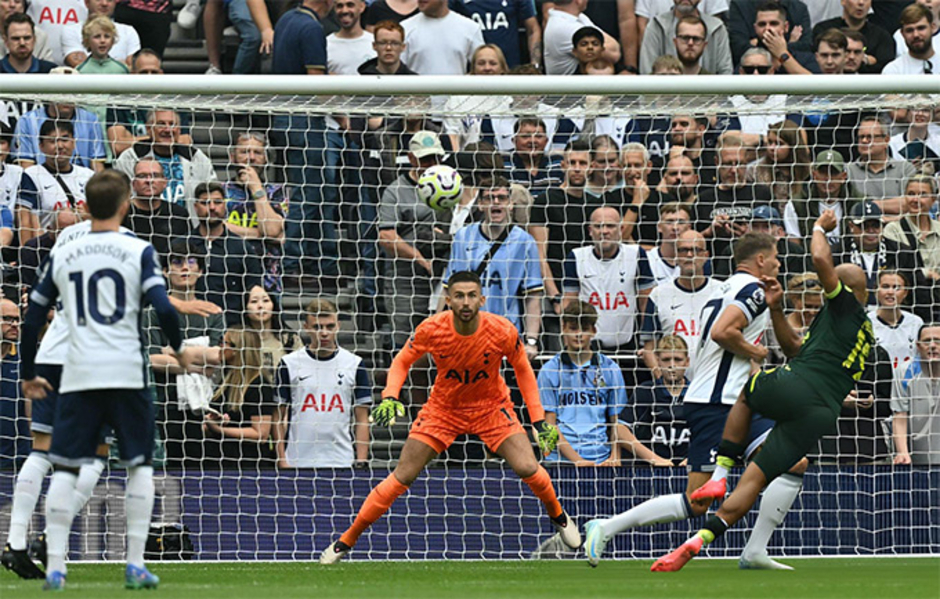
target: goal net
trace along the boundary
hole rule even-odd
[[[0,409],[0,531],[8,531],[16,474],[31,450],[30,404],[19,391],[17,346],[23,297],[61,230],[86,218],[83,183],[99,168],[115,168],[130,177],[135,198],[125,225],[157,248],[197,366],[181,371],[152,315],[144,316],[142,336],[151,360],[157,427],[155,524],[184,526],[197,560],[312,559],[348,527],[369,490],[390,472],[435,377],[454,377],[472,386],[475,372],[436,372],[433,361],[416,363],[401,395],[408,412],[392,427],[369,426],[367,411],[381,400],[391,360],[424,318],[446,307],[445,278],[461,269],[480,273],[488,310],[515,324],[539,380],[541,400],[565,436],[561,449],[544,460],[564,506],[578,523],[619,513],[655,495],[685,491],[690,434],[682,409],[708,298],[734,271],[735,240],[753,230],[776,238],[788,322],[805,332],[824,300],[808,246],[821,211],[835,210],[838,226],[828,234],[835,263],[857,263],[868,276],[870,316],[878,343],[833,432],[813,451],[801,494],[769,544],[773,556],[937,554],[940,550],[940,415],[940,328],[921,325],[940,322],[940,234],[937,173],[940,166],[940,87],[931,82],[887,77],[331,78],[313,83],[278,77],[48,77],[6,78],[0,96],[0,234],[3,262],[3,350]],[[560,556],[542,506],[502,459],[473,437],[461,436],[360,540],[352,559],[509,559]],[[119,559],[124,555],[123,472],[115,449],[73,530],[72,559]],[[701,522],[694,520],[634,529],[616,537],[607,550],[615,558],[654,558],[684,540]],[[445,179],[421,181],[453,209],[433,210],[418,192],[418,178],[438,162],[457,169],[463,187],[454,199]],[[710,556],[738,557],[758,511],[707,550]],[[787,361],[769,326],[759,343],[769,349],[764,369]],[[530,421],[509,364],[504,370],[519,420]],[[31,533],[43,531],[43,501],[32,514]],[[207,316],[199,299],[218,305],[222,313]]]

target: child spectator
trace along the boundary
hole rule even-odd
[[[116,60],[109,55],[118,38],[115,24],[105,15],[96,15],[88,20],[82,28],[82,43],[89,53],[88,58],[76,67],[79,72],[85,74],[126,74],[130,72],[126,64]],[[102,106],[101,110],[102,114],[98,115],[101,123],[105,123],[106,108]]]
[[[578,62],[578,66],[576,74],[587,74],[587,67],[595,61],[602,58],[604,53],[604,39],[603,32],[598,28],[589,26],[585,26],[577,30],[572,37],[572,42],[573,46],[572,53]]]
[[[678,465],[687,457],[690,433],[682,414],[682,403],[688,387],[688,380],[685,375],[690,363],[688,347],[684,339],[676,335],[667,335],[656,343],[654,351],[661,375],[654,380],[644,382],[636,388],[633,408],[621,414],[621,420],[632,420],[638,441],[648,446],[656,455],[666,457]]]

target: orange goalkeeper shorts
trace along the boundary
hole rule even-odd
[[[460,434],[472,434],[478,436],[495,453],[506,438],[512,435],[525,432],[514,411],[513,403],[507,398],[504,402],[490,410],[483,412],[474,412],[467,415],[426,406],[421,409],[409,432],[409,438],[414,438],[428,445],[440,453],[446,450]]]

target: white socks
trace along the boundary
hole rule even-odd
[[[90,463],[82,465],[79,472],[78,478],[73,497],[73,512],[74,516],[80,514],[92,495],[100,477],[105,468],[105,462],[102,460],[96,460]]]
[[[27,533],[33,513],[40,497],[43,480],[53,466],[44,452],[35,451],[30,453],[20,470],[17,476],[11,511],[10,527],[7,540],[13,550],[26,550]]]
[[[730,470],[729,468],[720,464],[716,464],[715,469],[710,479],[716,481],[726,478]]]
[[[150,525],[155,493],[153,482],[153,466],[136,466],[128,469],[128,476],[125,499],[127,520],[127,564],[139,567],[144,567],[144,551]]]
[[[68,548],[69,534],[74,516],[72,509],[76,482],[78,477],[73,473],[63,470],[58,470],[53,474],[46,498],[46,530],[48,561],[47,572],[59,571],[65,574],[66,570],[65,560]]]
[[[652,498],[625,512],[606,520],[601,521],[601,527],[605,536],[610,537],[625,530],[635,527],[676,521],[689,518],[690,514],[687,507],[687,500],[684,493],[680,493]]]
[[[795,476],[790,474],[783,474],[772,481],[764,491],[758,517],[742,555],[746,559],[756,556],[767,555],[767,545],[774,531],[783,521],[800,491],[802,486],[802,477]]]

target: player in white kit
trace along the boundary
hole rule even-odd
[[[154,430],[154,408],[149,387],[149,366],[141,339],[140,316],[146,302],[152,304],[181,365],[187,363],[182,351],[178,315],[170,303],[154,248],[148,243],[119,231],[130,204],[130,186],[126,177],[114,170],[95,174],[86,187],[87,206],[92,218],[90,233],[63,246],[45,262],[31,295],[23,329],[22,357],[23,395],[39,401],[53,388],[45,378],[36,375],[36,341],[49,309],[61,298],[60,316],[68,323],[68,346],[60,383],[55,432],[48,457],[56,467],[46,501],[48,564],[45,589],[58,590],[65,586],[68,537],[74,515],[73,498],[79,466],[94,460],[102,425],[112,426],[120,446],[120,456],[128,471],[125,499],[127,519],[127,549],[126,588],[155,588],[160,580],[144,567],[143,554],[150,523],[154,494],[151,460]]]
[[[278,456],[284,466],[302,468],[343,468],[368,464],[369,428],[368,416],[371,403],[371,383],[360,357],[337,345],[336,338],[339,328],[338,314],[335,305],[325,300],[315,300],[306,307],[305,329],[310,338],[310,345],[293,352],[282,358],[276,376],[276,392],[279,403],[278,432]]]
[[[759,343],[769,320],[761,278],[776,278],[779,270],[775,241],[770,235],[750,232],[736,241],[734,248],[736,272],[719,286],[698,317],[702,326],[688,390],[684,399],[684,415],[691,434],[688,459],[688,482],[686,492],[656,497],[610,519],[595,519],[586,524],[585,552],[592,567],[597,565],[609,540],[617,533],[636,527],[676,521],[703,515],[712,501],[691,502],[691,493],[707,482],[716,467],[715,461],[726,418],[750,375],[753,363],[761,363],[769,351]],[[748,443],[736,451],[741,458],[749,458],[763,442],[774,423],[768,419],[760,417],[752,421]],[[742,559],[742,567],[775,568],[777,563],[766,557],[766,541],[763,546],[758,542],[756,547],[749,545]]]

